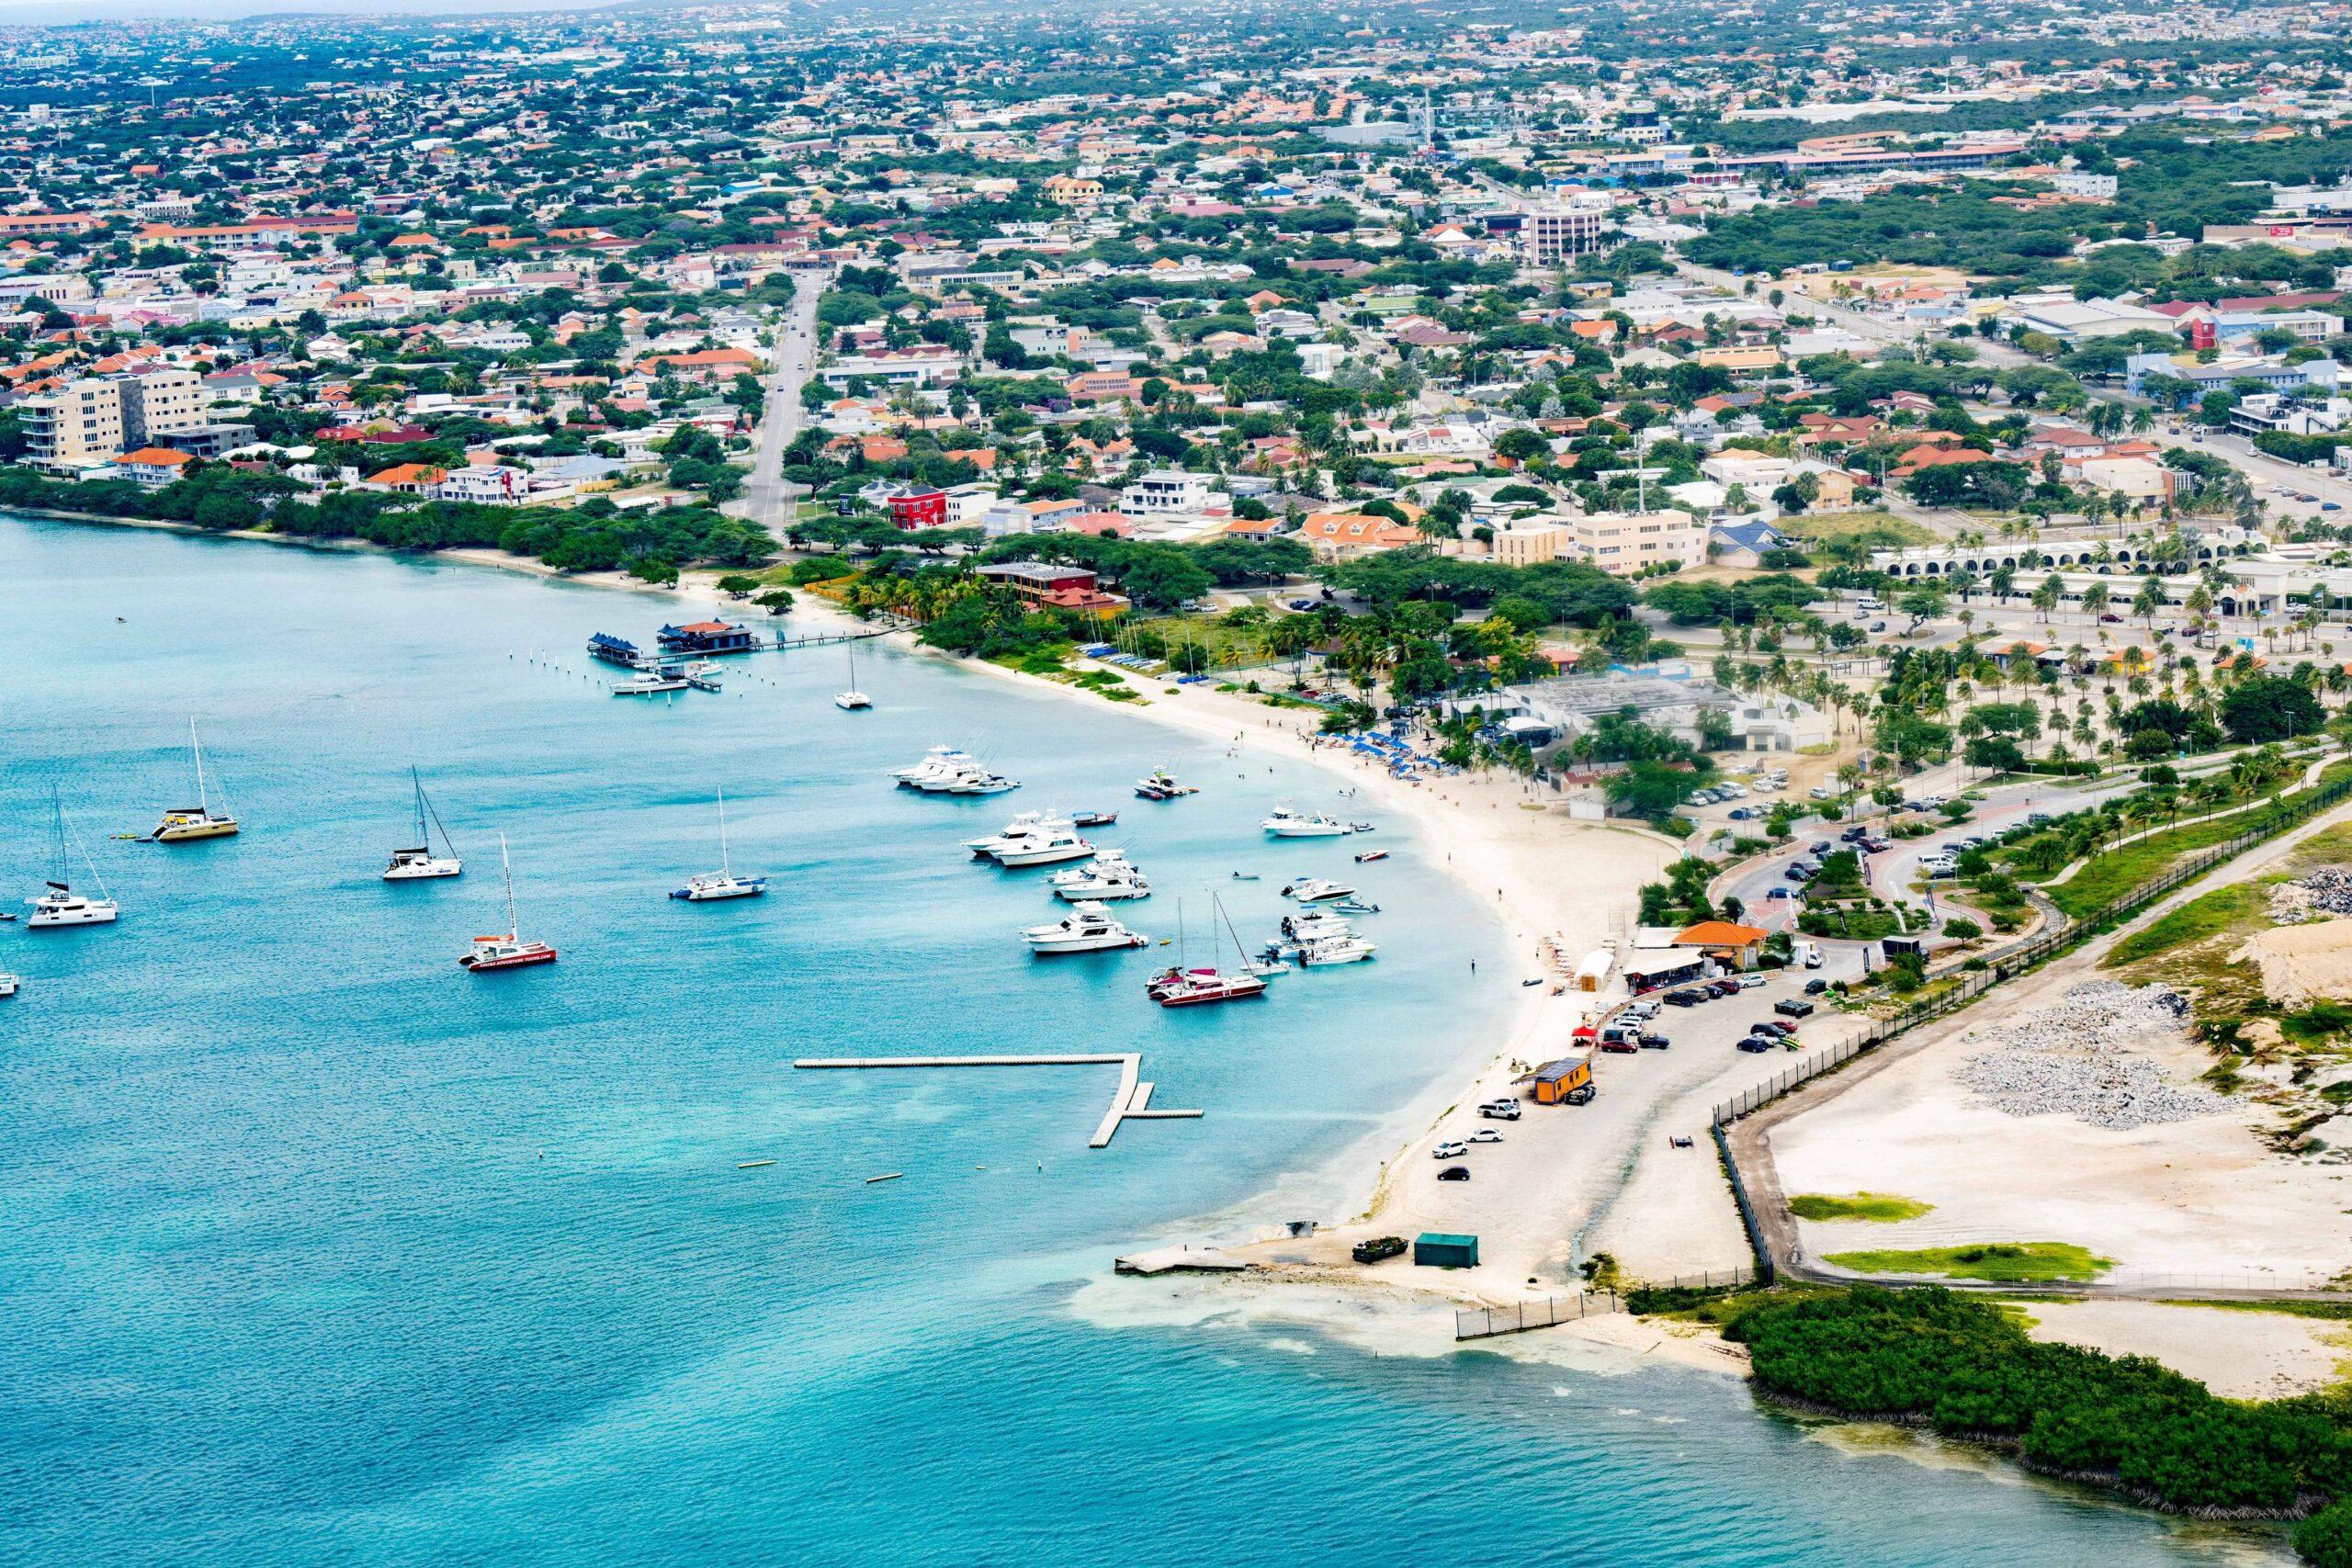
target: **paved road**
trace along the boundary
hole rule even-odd
[[[760,443],[752,473],[732,511],[779,530],[789,518],[790,502],[799,488],[782,479],[783,453],[801,430],[804,415],[799,400],[801,389],[812,373],[817,351],[816,312],[820,296],[830,284],[830,275],[804,273],[797,276],[798,291],[782,323],[760,429]]]

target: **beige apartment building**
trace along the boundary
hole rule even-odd
[[[127,450],[169,445],[172,435],[206,427],[203,378],[187,369],[163,368],[142,372],[79,379],[59,389],[25,399],[17,407],[33,466],[55,471],[67,471],[109,464]]]
[[[1494,532],[1491,547],[1496,564],[1521,569],[1558,558],[1574,551],[1575,533],[1566,525],[1549,519],[1529,518],[1512,521]]]
[[[1577,550],[1593,564],[1612,574],[1628,575],[1668,562],[1683,569],[1705,564],[1708,525],[1689,513],[1670,510],[1632,513],[1598,513],[1578,518],[1575,525]]]

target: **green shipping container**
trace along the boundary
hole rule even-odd
[[[1475,1268],[1478,1262],[1478,1244],[1476,1235],[1440,1233],[1424,1233],[1416,1239],[1414,1250],[1415,1265],[1448,1268]]]

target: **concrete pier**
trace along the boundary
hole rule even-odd
[[[1090,1148],[1107,1147],[1124,1119],[1170,1120],[1200,1118],[1201,1110],[1148,1109],[1154,1085],[1140,1080],[1140,1054],[1041,1054],[941,1056],[804,1058],[794,1061],[795,1069],[814,1070],[940,1068],[950,1067],[1012,1067],[1117,1065],[1122,1071],[1112,1104],[1090,1141]]]

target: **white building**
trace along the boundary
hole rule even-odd
[[[1119,510],[1127,516],[1140,518],[1194,514],[1208,510],[1215,493],[1211,478],[1176,469],[1154,469],[1138,476],[1121,491]]]
[[[1590,562],[1613,574],[1629,575],[1664,563],[1684,568],[1705,564],[1709,525],[1702,520],[1679,509],[1632,513],[1602,513],[1581,516],[1573,521],[1577,552]]]
[[[1524,214],[1521,235],[1521,251],[1528,265],[1538,266],[1560,265],[1577,257],[1602,249],[1603,236],[1609,225],[1609,204],[1605,197],[1577,198],[1565,205],[1531,210]]]

